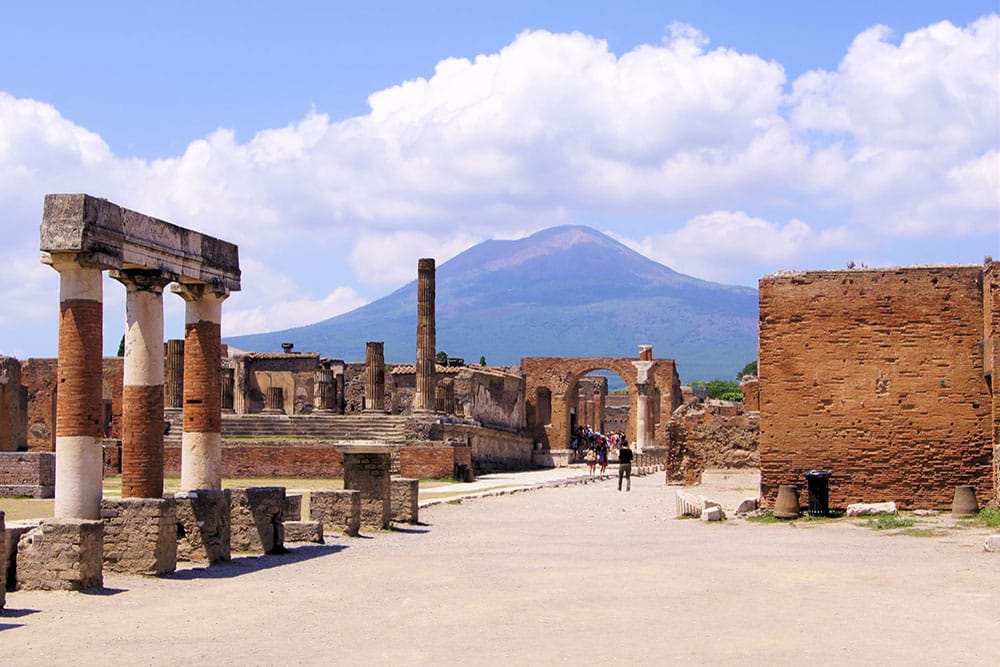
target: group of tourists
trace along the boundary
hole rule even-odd
[[[618,490],[621,491],[623,478],[627,483],[626,491],[630,491],[631,479],[631,466],[633,455],[626,437],[623,432],[612,433],[607,435],[595,431],[589,425],[578,427],[574,433],[570,447],[578,453],[583,452],[583,460],[587,463],[590,476],[595,476],[597,466],[600,466],[600,475],[606,474],[610,451],[614,451],[619,463]]]

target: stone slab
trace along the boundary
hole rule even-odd
[[[357,536],[360,530],[361,522],[361,495],[359,491],[345,490],[310,492],[310,519],[321,523],[327,531],[334,533],[341,533],[348,536]]]
[[[1000,553],[1000,535],[994,535],[986,538],[984,543],[984,547],[985,551],[989,552],[993,552]]]
[[[60,520],[44,520],[38,527],[24,534],[19,541],[17,551],[17,570],[18,588],[26,590],[82,590],[103,587],[103,540],[104,522],[98,521],[64,519]]]
[[[6,523],[4,531],[4,538],[6,542],[6,548],[3,561],[0,565],[4,568],[6,575],[6,587],[9,592],[17,589],[17,549],[19,541],[22,535],[38,527],[41,523],[40,519],[35,520],[25,520]]]
[[[846,512],[847,517],[876,515],[879,514],[897,514],[897,507],[894,501],[879,503],[856,503],[848,505]]]

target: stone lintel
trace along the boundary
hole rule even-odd
[[[85,194],[46,194],[40,240],[43,263],[53,264],[53,255],[73,254],[80,265],[103,269],[149,268],[156,269],[180,279],[208,284],[221,291],[240,289],[240,274],[237,245],[124,208],[104,199]]]

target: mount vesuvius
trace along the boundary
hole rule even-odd
[[[652,344],[656,358],[675,358],[682,381],[719,378],[730,379],[757,355],[758,305],[756,289],[712,283],[684,275],[647,258],[602,233],[584,226],[562,226],[542,230],[528,237],[511,241],[486,240],[436,267],[436,324],[437,350],[475,362],[483,355],[492,365],[513,365],[526,356],[600,356],[637,357],[639,344]],[[310,351],[349,361],[364,360],[366,340],[383,340],[386,361],[414,363],[416,343],[416,279],[395,292],[353,311],[306,326],[279,331],[226,338],[227,343],[244,350],[277,352],[282,342],[293,342],[297,351]]]

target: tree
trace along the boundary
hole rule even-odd
[[[125,335],[123,332],[120,342],[117,353],[117,357],[124,357],[125,351]]]
[[[480,362],[479,362],[481,366],[486,366],[486,359],[484,354],[480,359]]]
[[[436,355],[436,362],[441,365],[447,365],[448,360],[448,356],[447,352],[443,351],[439,351]]]
[[[714,379],[710,381],[695,381],[690,383],[693,388],[706,388],[709,398],[724,400],[737,401],[743,400],[743,395],[739,383],[735,381],[729,380]]]
[[[742,377],[747,375],[756,376],[758,375],[758,362],[759,361],[755,360],[745,365],[743,369],[736,374],[736,379],[741,379]]]

